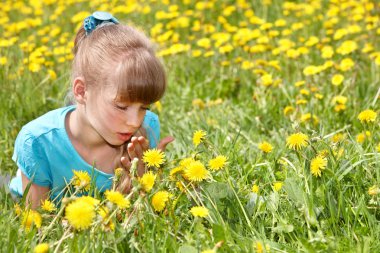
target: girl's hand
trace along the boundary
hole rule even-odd
[[[122,156],[121,159],[121,163],[129,170],[131,166],[131,162],[134,158],[138,158],[137,171],[138,176],[140,177],[144,174],[145,170],[145,168],[144,164],[142,160],[143,154],[148,148],[149,150],[149,144],[145,137],[141,136],[137,137],[133,136],[135,137],[132,137],[131,141],[127,146],[127,150],[128,156]]]
[[[175,140],[176,139],[172,136],[168,136],[160,140],[159,144],[157,146],[158,149],[162,151],[165,151],[167,145]]]
[[[144,151],[145,151],[150,148],[149,147],[149,143],[145,137],[141,136],[137,137],[132,137],[131,141],[128,145],[127,148],[128,156],[122,156],[121,158],[121,162],[125,168],[129,170],[131,166],[131,162],[134,158],[138,158],[137,173],[137,175],[140,177],[144,174],[145,170],[145,166],[142,160]],[[170,136],[168,136],[162,139],[156,147],[162,151],[165,151],[167,145],[172,142],[174,141],[174,137]]]

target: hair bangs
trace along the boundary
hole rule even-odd
[[[166,78],[164,68],[157,58],[145,49],[143,47],[129,52],[122,56],[115,70],[113,70],[115,74],[113,81],[117,88],[117,94],[115,98],[116,101],[124,102],[140,102],[144,104],[151,104],[161,99],[166,89]]]

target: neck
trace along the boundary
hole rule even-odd
[[[83,112],[84,109],[83,106],[78,104],[76,109],[70,113],[66,119],[66,128],[69,135],[71,139],[76,141],[77,143],[81,143],[81,145],[90,150],[93,149],[102,148],[107,146],[110,147],[111,145],[104,140],[94,128],[90,125]]]

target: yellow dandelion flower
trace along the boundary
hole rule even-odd
[[[155,107],[160,114],[162,111],[162,105],[160,101],[158,101],[154,103],[154,109]]]
[[[94,205],[89,204],[88,202],[81,198],[75,200],[69,204],[68,205],[65,210],[65,216],[69,223],[74,229],[78,230],[82,230],[86,229],[90,227],[96,215]]]
[[[268,74],[266,74],[262,76],[261,79],[261,83],[265,86],[270,86],[273,82],[272,75]]]
[[[201,181],[207,178],[208,176],[208,172],[204,165],[199,161],[193,161],[185,170],[185,176],[188,180],[193,181]]]
[[[377,117],[377,113],[374,111],[370,109],[368,109],[363,111],[358,115],[358,119],[363,123],[368,123],[373,122],[375,121]]]
[[[303,70],[303,74],[306,76],[314,75],[320,72],[320,68],[318,66],[310,65],[311,66],[306,66]]]
[[[274,190],[278,192],[279,191],[282,189],[283,183],[284,182],[275,182],[273,185]]]
[[[343,139],[344,141],[345,136],[343,134],[339,133],[338,133],[331,137],[332,142],[337,143],[342,141]]]
[[[55,204],[50,201],[46,199],[47,200],[42,201],[41,199],[41,208],[46,211],[48,212],[52,212],[56,210],[56,208]]]
[[[204,250],[200,252],[202,253],[214,253],[216,252],[212,249],[207,249],[209,250]]]
[[[258,193],[260,189],[258,185],[254,184],[252,187],[251,191],[255,193]]]
[[[260,143],[259,143],[258,147],[261,151],[265,153],[269,153],[272,152],[273,148],[273,146],[269,143],[265,141]]]
[[[204,141],[205,137],[207,133],[205,131],[201,130],[198,130],[194,132],[193,138],[193,142],[195,146],[197,146]]]
[[[287,116],[293,112],[294,111],[294,107],[290,106],[286,106],[283,111],[284,115]]]
[[[317,155],[318,156],[322,157],[323,158],[328,156],[329,155],[329,151],[326,149],[319,151]]]
[[[264,249],[264,248],[263,244],[261,242],[257,241],[255,246],[256,250],[257,253],[262,253]]]
[[[351,69],[355,64],[355,62],[350,58],[346,58],[342,60],[339,65],[339,69],[342,71],[347,71]]]
[[[196,207],[192,207],[190,211],[193,216],[196,217],[201,217],[203,218],[208,216],[209,214],[209,213],[208,209],[202,206],[194,206]]]
[[[344,76],[340,74],[336,74],[332,77],[331,81],[334,86],[338,86],[341,85],[344,80]]]
[[[321,175],[321,171],[325,169],[327,165],[327,160],[326,158],[321,156],[317,156],[311,160],[310,169],[312,174],[316,177],[320,177]]]
[[[184,169],[183,167],[179,166],[177,167],[176,167],[169,172],[169,175],[171,180],[175,180],[176,179],[176,175],[179,173],[182,173]]]
[[[375,63],[376,65],[380,66],[380,55],[378,55],[375,59]]]
[[[49,250],[49,244],[47,243],[40,243],[42,244],[38,244],[34,249],[33,252],[36,253],[47,253]]]
[[[366,134],[364,133],[359,133],[356,137],[356,141],[360,144],[361,144],[365,141],[366,137]]]
[[[27,210],[22,213],[22,224],[26,231],[30,231],[30,230],[33,226],[33,225],[37,227],[38,228],[40,228],[42,223],[42,218],[40,214],[36,211],[32,210]]]
[[[374,185],[368,189],[368,194],[371,195],[376,195],[380,193],[380,188],[376,185]]]
[[[55,71],[50,69],[48,70],[48,74],[51,80],[56,80],[57,79],[57,75]]]
[[[145,164],[149,167],[160,167],[165,161],[165,155],[161,150],[155,149],[150,149],[146,151],[145,151],[143,155],[143,160]]]
[[[301,150],[304,146],[305,148],[308,144],[309,137],[306,135],[302,133],[297,133],[290,135],[287,139],[287,144],[286,144],[290,149],[297,150]]]
[[[116,183],[117,184],[124,174],[124,171],[126,171],[122,168],[116,168],[114,171],[114,175],[113,179],[114,183]]]
[[[95,207],[97,205],[100,203],[100,200],[94,198],[90,196],[83,196],[79,198],[78,199],[78,200],[83,201]]]
[[[17,202],[14,206],[14,210],[16,215],[18,216],[22,214],[22,210],[19,204]]]
[[[303,99],[300,99],[296,101],[296,105],[302,105],[307,104],[307,100]]]
[[[185,188],[182,184],[181,182],[183,181],[178,181],[176,182],[176,186],[181,192],[185,192]]]
[[[338,96],[334,96],[332,100],[332,103],[335,104],[346,104],[348,99],[347,97],[340,95]]]
[[[75,187],[76,188],[80,190],[88,191],[90,190],[91,182],[91,178],[87,171],[79,171],[73,170],[74,175],[72,181],[72,182]]]
[[[158,212],[162,211],[165,207],[167,202],[168,202],[169,198],[169,193],[166,191],[160,191],[156,193],[155,193],[153,197],[151,202],[154,209]]]
[[[198,108],[200,109],[204,109],[206,105],[202,99],[197,98],[193,100],[192,103],[193,106]]]
[[[116,168],[114,172],[116,178],[120,178],[123,174],[124,173],[124,169],[122,168]]]
[[[0,57],[0,65],[4,66],[5,65],[6,65],[8,61],[7,57]]]
[[[180,161],[180,167],[185,168],[186,168],[192,163],[195,161],[192,157],[187,157],[189,158],[186,158]]]
[[[123,194],[117,191],[109,190],[108,189],[105,193],[105,195],[106,199],[112,203],[117,205],[120,209],[124,209],[129,207],[130,206],[130,202],[129,200],[125,198]]]
[[[109,213],[109,209],[106,207],[101,207],[98,211],[98,213],[100,216],[102,220],[102,224],[104,229],[110,231],[114,231],[115,227],[114,223],[113,223],[112,219],[108,219],[110,218]]]
[[[221,169],[225,166],[227,159],[228,158],[222,155],[220,155],[216,157],[215,158],[210,160],[208,166],[209,164],[210,169],[216,171]]]
[[[154,173],[150,171],[146,173],[139,179],[139,181],[140,183],[145,192],[150,192],[154,185],[156,177],[156,175],[152,174]]]
[[[341,46],[337,48],[337,53],[342,54],[340,55],[345,55],[349,54],[354,51],[358,48],[358,46],[356,42],[351,40],[346,40],[348,41],[344,41]]]
[[[319,118],[315,115],[310,114],[312,113],[305,113],[307,114],[302,114],[300,120],[303,123],[305,123],[311,120],[311,118],[313,122],[316,126],[319,122]]]
[[[380,153],[380,143],[379,143],[376,148],[378,150],[376,151]]]

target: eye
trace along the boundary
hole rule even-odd
[[[116,103],[115,107],[120,110],[127,110],[128,108],[128,106],[117,105]]]

